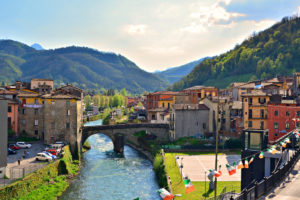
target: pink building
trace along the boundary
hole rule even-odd
[[[8,128],[12,129],[18,136],[18,106],[19,106],[18,102],[14,100],[8,99]]]

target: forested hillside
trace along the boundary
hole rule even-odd
[[[33,78],[46,78],[53,79],[56,85],[63,83],[71,83],[84,89],[98,89],[102,88],[109,89],[120,89],[125,88],[132,93],[141,93],[145,91],[151,91],[162,90],[167,87],[167,83],[155,75],[147,72],[141,69],[132,62],[123,56],[112,53],[107,53],[84,47],[69,47],[52,50],[36,50],[24,44],[10,40],[0,40],[0,82],[12,83],[16,80],[28,81]]]
[[[274,25],[270,28],[257,34],[253,34],[250,38],[246,39],[241,45],[237,45],[233,50],[216,57],[202,62],[193,69],[189,74],[173,85],[170,89],[179,90],[196,85],[208,85],[217,86],[221,88],[228,86],[231,82],[240,81],[245,81],[257,79],[266,79],[278,75],[290,75],[296,71],[300,71],[300,17],[284,17],[282,21]]]

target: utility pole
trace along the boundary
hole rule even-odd
[[[218,91],[217,96],[217,115],[216,128],[217,126],[216,131],[216,150],[215,155],[216,153],[215,158],[215,170],[218,171],[218,151],[219,135],[219,99],[220,101],[219,94],[220,96],[219,92],[219,88],[217,91]],[[215,184],[214,199],[217,200],[217,177],[215,177]]]

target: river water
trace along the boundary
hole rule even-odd
[[[60,199],[67,200],[71,199],[90,200],[132,200],[138,197],[142,200],[160,200],[157,190],[159,189],[154,172],[152,168],[152,163],[148,160],[140,153],[128,146],[125,146],[124,151],[124,156],[117,155],[113,151],[113,145],[110,138],[102,134],[96,134],[89,137],[88,140],[91,145],[91,149],[83,154],[83,163],[80,173],[61,197]],[[97,121],[85,123],[85,126],[100,124],[103,122],[99,120]]]

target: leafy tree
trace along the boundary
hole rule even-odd
[[[84,101],[86,109],[87,110],[90,108],[91,104],[91,96],[90,95],[86,95],[84,98]]]
[[[127,96],[127,93],[126,88],[124,88],[120,91],[120,95],[125,96]]]

